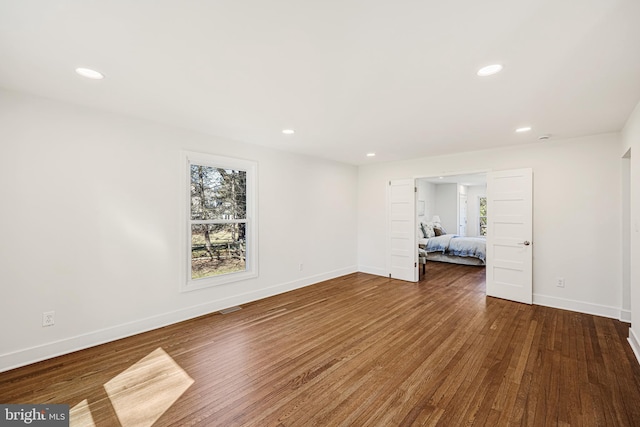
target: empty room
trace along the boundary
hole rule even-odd
[[[0,287],[0,425],[143,426],[639,426],[640,419],[640,54],[640,3],[634,0],[485,2],[383,1],[103,1],[0,1]]]

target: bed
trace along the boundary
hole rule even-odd
[[[465,237],[452,234],[442,234],[442,235],[419,239],[419,246],[426,254],[426,260],[468,265],[480,265],[484,266],[486,261],[486,237]]]

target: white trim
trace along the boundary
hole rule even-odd
[[[629,331],[629,335],[628,340],[635,356],[639,364],[640,362],[640,341],[632,328],[630,328]]]
[[[619,320],[626,323],[631,323],[631,311],[629,310],[620,309],[620,316]]]
[[[219,156],[211,154],[186,151],[181,151],[181,185],[180,222],[183,235],[180,240],[181,260],[179,272],[179,292],[187,292],[258,277],[259,266],[258,255],[258,184],[258,165],[256,161]],[[191,203],[190,182],[190,167],[191,163],[214,167],[246,171],[246,203],[246,218],[242,220],[215,220],[221,223],[245,223],[247,232],[246,251],[246,270],[217,276],[195,279],[191,278],[191,240],[190,215]],[[210,221],[193,221],[193,223],[210,223]]]
[[[456,171],[451,171],[425,175],[423,174],[417,175],[413,175],[414,179],[428,179],[437,178],[441,176],[444,177],[448,177],[462,175],[467,175],[486,174],[493,171],[492,169],[476,169],[478,170]]]
[[[6,371],[37,362],[131,336],[222,310],[233,306],[240,305],[272,296],[356,272],[356,266],[352,266],[268,287],[255,291],[229,297],[138,320],[49,343],[0,355],[0,372]]]
[[[388,277],[389,273],[387,270],[375,267],[365,266],[360,265],[359,267],[358,265],[358,271],[364,273],[375,275],[379,276]]]
[[[533,304],[538,305],[572,311],[599,316],[617,319],[621,319],[621,310],[620,308],[596,304],[576,300],[572,300],[533,293]]]

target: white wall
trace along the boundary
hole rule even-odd
[[[359,168],[358,199],[358,221],[359,225],[358,260],[360,270],[373,273],[384,270],[385,260],[384,241],[385,219],[385,181],[409,177],[448,175],[459,173],[532,167],[534,180],[533,201],[534,212],[533,249],[534,262],[533,279],[534,303],[619,318],[621,309],[621,257],[620,216],[621,209],[620,134],[609,134],[566,140],[553,139],[546,142],[519,147],[492,150],[363,166]],[[565,277],[566,288],[555,287],[555,277]]]
[[[631,155],[629,167],[629,180],[630,184],[629,193],[630,197],[629,206],[630,239],[627,243],[630,248],[630,275],[629,280],[630,284],[631,326],[629,339],[636,356],[640,362],[640,102],[628,120],[622,133],[623,149],[618,153],[620,158],[631,149]]]
[[[355,271],[357,259],[357,167],[350,166],[219,139],[197,133],[12,92],[0,91],[0,198],[1,202],[0,277],[3,292],[0,301],[0,370],[146,330]],[[179,293],[180,191],[180,151],[184,149],[258,161],[259,278],[188,293]],[[41,327],[42,312],[55,309],[56,326]]]
[[[453,183],[454,184],[436,184],[436,198],[434,215],[438,215],[441,220],[441,224],[448,234],[457,234],[458,212],[458,195],[457,184]]]

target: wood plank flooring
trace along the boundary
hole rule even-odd
[[[484,292],[484,268],[430,262],[425,276],[416,284],[357,273],[250,304],[228,315],[214,314],[0,374],[0,403],[65,403],[72,406],[72,425],[119,426],[332,426],[640,426],[640,369],[627,342],[628,325],[611,319],[488,298]]]

